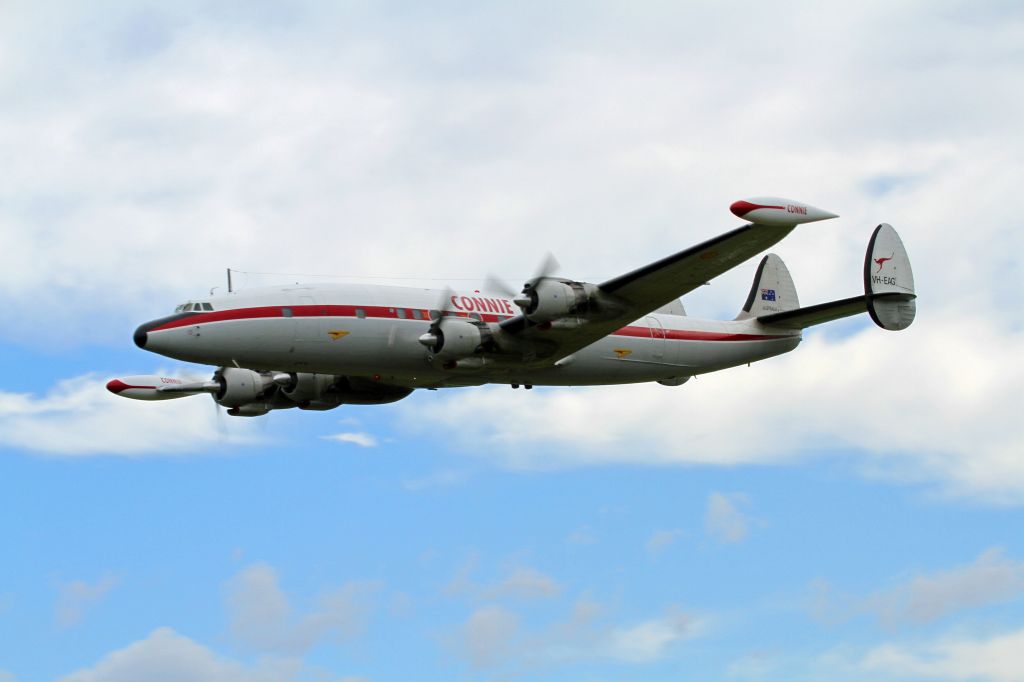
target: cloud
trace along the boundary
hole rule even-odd
[[[658,554],[676,542],[683,534],[681,530],[677,529],[662,529],[654,532],[648,540],[645,546],[648,552],[653,555]]]
[[[518,614],[501,605],[485,605],[475,610],[457,632],[453,640],[454,650],[475,668],[498,668],[512,670],[548,668],[571,663],[609,661],[637,665],[653,663],[669,656],[674,645],[702,633],[702,622],[674,607],[667,609],[663,615],[631,623],[617,624],[608,622],[605,609],[594,601],[584,598],[576,601],[565,618],[540,628],[526,628]]]
[[[598,543],[598,538],[593,529],[586,525],[578,528],[573,531],[566,537],[567,544],[580,546],[585,545],[592,545]]]
[[[861,665],[864,670],[872,674],[883,674],[944,680],[987,680],[993,682],[1017,682],[1024,678],[1024,629],[986,638],[950,638],[927,644],[911,646],[895,644],[886,644],[873,648],[862,658]]]
[[[602,8],[544,17],[550,33],[537,35],[535,13],[500,11],[457,17],[462,30],[452,30],[449,17],[397,16],[308,4],[268,20],[266,13],[200,12],[191,7],[163,8],[157,21],[130,7],[113,6],[66,10],[56,17],[29,11],[0,27],[4,87],[20,94],[7,106],[0,136],[9,163],[0,197],[0,228],[6,247],[0,271],[0,297],[45,296],[44,319],[93,337],[128,339],[129,321],[221,282],[227,264],[253,271],[338,272],[336,253],[358,253],[345,274],[481,278],[487,270],[525,274],[546,248],[562,253],[567,273],[609,276],[664,255],[666,242],[686,246],[712,226],[732,224],[725,207],[744,193],[790,188],[867,228],[883,211],[920,228],[921,264],[992,291],[996,282],[977,265],[954,260],[956,245],[945,239],[959,219],[942,208],[950,203],[973,206],[972,238],[1019,254],[1010,205],[991,199],[1013,191],[1009,168],[1021,152],[1013,114],[1019,107],[1014,24],[996,13],[970,18],[985,37],[965,45],[959,13],[922,13],[917,7],[787,8],[787,21],[805,36],[800,52],[771,50],[754,66],[734,49],[771,46],[758,27],[771,13],[748,6],[741,25],[728,12],[680,7],[640,16]],[[832,258],[855,239],[839,229],[788,248],[803,256],[825,294],[846,295]],[[54,327],[19,314],[4,333],[37,340]],[[802,89],[778,93],[778,73],[800,73]],[[498,249],[486,249],[480,234],[517,235]],[[614,27],[620,36],[643,34],[645,40],[588,41]],[[616,249],[579,249],[579,245],[621,235]],[[726,290],[707,292],[715,307],[741,297]],[[864,93],[889,106],[866,110]],[[871,194],[881,177],[889,191],[881,199]],[[960,47],[935,53],[940,37]],[[736,82],[743,82],[743,107],[736,107]],[[318,248],[295,251],[296,237]],[[92,325],[98,314],[120,324]]]
[[[85,375],[60,381],[44,396],[21,393],[0,392],[0,445],[45,454],[68,455],[114,455],[189,454],[218,445],[230,445],[253,442],[252,425],[226,423],[238,420],[226,419],[220,425],[209,399],[202,396],[155,402],[137,401],[118,397],[105,390],[106,379]]]
[[[306,613],[296,614],[287,596],[279,586],[277,573],[269,564],[257,563],[243,569],[228,581],[226,600],[230,632],[237,641],[254,651],[299,654],[310,649],[326,639],[340,641],[352,638],[362,632],[368,609],[367,599],[380,586],[376,583],[350,582],[339,589],[321,594],[314,607]]]
[[[827,585],[821,584],[817,588],[818,595],[814,611],[819,618],[826,621],[844,620],[861,613],[873,614],[885,626],[930,623],[960,611],[1008,601],[1024,593],[1024,563],[1005,557],[1002,548],[989,548],[980,554],[972,563],[951,569],[919,574],[904,582],[863,597],[832,595]]]
[[[694,619],[680,612],[672,612],[665,616],[645,621],[632,626],[614,628],[607,634],[608,657],[626,662],[643,663],[659,660],[665,656],[670,646],[677,642],[692,636],[695,631],[695,623]]]
[[[5,670],[0,670],[0,682],[16,682],[16,678],[13,673]]]
[[[20,58],[4,61],[3,83],[19,94],[5,111],[0,137],[10,163],[0,197],[0,300],[39,300],[0,332],[33,343],[98,338],[126,344],[132,324],[220,282],[225,264],[252,271],[335,272],[338,252],[358,254],[356,275],[482,280],[485,271],[523,272],[548,248],[562,254],[565,274],[593,279],[620,273],[713,235],[734,223],[725,210],[732,198],[777,189],[842,212],[843,220],[801,230],[780,246],[809,303],[855,293],[868,228],[884,218],[899,226],[915,262],[922,314],[913,328],[896,336],[871,329],[840,340],[816,332],[791,356],[667,389],[651,386],[521,394],[474,391],[391,407],[419,423],[437,417],[516,467],[597,463],[776,463],[837,446],[861,450],[865,469],[900,479],[935,481],[950,492],[1008,504],[1024,501],[1021,436],[1011,409],[1024,372],[1018,363],[1022,317],[1010,282],[1021,279],[1024,232],[1014,228],[1014,169],[1024,150],[1016,131],[1021,101],[1015,24],[998,12],[970,16],[975,39],[965,46],[961,13],[877,6],[843,10],[791,7],[786,19],[794,27],[812,27],[799,53],[775,50],[753,67],[733,47],[766,45],[757,27],[767,10],[750,7],[741,26],[728,13],[682,8],[641,17],[608,10],[589,12],[585,27],[565,15],[546,19],[565,30],[538,37],[527,13],[504,13],[508,53],[479,38],[494,31],[422,31],[423,17],[374,22],[375,32],[359,29],[370,16],[311,5],[275,21],[270,38],[250,16],[194,18],[188,9],[170,10],[157,22],[120,7],[64,12],[57,18],[28,13],[0,27],[0,45]],[[689,297],[691,312],[733,315],[752,276],[752,262]],[[606,45],[565,38],[624,24],[648,38]],[[157,38],[144,58],[125,42],[125,27],[140,25]],[[970,243],[983,257],[965,256],[962,219],[949,206],[971,206]],[[800,72],[802,89],[779,95],[776,73]],[[687,415],[685,442],[665,427],[681,415]],[[517,235],[493,250],[481,234]],[[960,47],[935,53],[941,35]],[[743,81],[743,107],[735,107],[735,83]],[[612,238],[616,249],[580,249]],[[865,110],[865,93],[888,106]],[[950,369],[948,348],[958,348],[956,370]],[[459,17],[475,26],[493,18]],[[296,239],[317,247],[296,251]]]
[[[444,594],[451,596],[467,596],[479,600],[523,599],[527,600],[554,597],[561,592],[562,587],[555,579],[535,568],[527,566],[517,566],[508,570],[503,577],[490,584],[481,584],[473,579],[473,574],[479,566],[479,555],[473,554],[459,566],[451,580],[444,588]]]
[[[505,608],[495,605],[488,605],[475,610],[462,627],[459,635],[460,649],[466,656],[472,666],[478,668],[492,666],[509,656],[518,643],[520,628],[518,618]]]
[[[326,440],[330,440],[342,443],[351,443],[365,448],[376,447],[378,444],[377,438],[370,434],[363,432],[344,432],[321,437]]]
[[[747,502],[746,496],[738,494],[727,495],[719,492],[714,492],[709,495],[705,518],[705,530],[712,538],[724,543],[736,543],[746,539],[748,532],[748,522],[746,517],[735,505]]]
[[[513,597],[523,599],[547,598],[555,596],[561,591],[561,585],[549,576],[532,567],[519,567],[514,569],[503,579],[491,586],[484,588],[482,592],[485,599],[499,599],[505,597]]]
[[[108,654],[93,667],[76,671],[60,678],[60,682],[133,682],[139,680],[187,680],[191,682],[288,682],[293,680],[306,679],[301,661],[294,659],[262,659],[251,667],[222,656],[165,626],[153,631],[148,637]]]
[[[119,580],[111,575],[105,575],[93,583],[77,580],[58,583],[58,597],[55,608],[55,619],[58,627],[65,629],[79,624],[87,611],[104,600],[113,588],[118,584]]]
[[[448,427],[473,452],[516,468],[544,468],[616,463],[657,465],[688,464],[722,465],[786,463],[840,449],[857,451],[865,474],[912,482],[935,481],[949,494],[965,495],[987,503],[1024,503],[1024,460],[1017,455],[1024,444],[1015,413],[1016,387],[1024,383],[1024,368],[1016,359],[1023,337],[971,313],[952,315],[939,311],[923,314],[919,324],[896,336],[871,326],[842,339],[811,333],[795,352],[760,363],[703,376],[675,390],[652,384],[593,388],[537,390],[527,397],[501,388],[464,389],[404,407],[406,428],[425,423]],[[958,348],[958,370],[952,387],[948,367],[948,348]],[[685,415],[686,437],[666,424],[678,424],[679,415]]]

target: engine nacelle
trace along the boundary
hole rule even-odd
[[[524,314],[531,322],[540,323],[551,321],[569,315],[585,311],[589,300],[589,294],[584,284],[547,278],[528,286],[513,301],[522,308]]]
[[[220,383],[220,388],[215,395],[216,401],[222,406],[234,408],[244,406],[257,400],[273,383],[272,378],[251,370],[232,367],[225,367],[218,371],[214,379]]]
[[[484,342],[484,333],[478,325],[465,319],[452,317],[446,317],[441,319],[435,334],[436,340],[431,349],[438,360],[445,361],[466,357],[473,354]]]
[[[275,409],[272,405],[265,403],[249,403],[242,405],[229,408],[227,412],[230,416],[241,417],[254,417],[266,415],[270,410]]]
[[[282,387],[281,392],[287,398],[301,406],[311,402],[321,400],[335,382],[335,376],[328,374],[302,373],[292,373],[290,382]]]
[[[344,397],[340,393],[328,394],[322,398],[305,402],[299,405],[299,408],[303,410],[320,411],[327,411],[338,407],[344,403]]]

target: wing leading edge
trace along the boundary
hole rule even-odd
[[[747,224],[706,241],[600,284],[591,310],[579,315],[572,324],[535,323],[522,314],[500,323],[501,331],[522,347],[530,349],[525,354],[527,364],[538,366],[550,365],[690,292],[777,243],[789,234],[798,223],[831,218],[833,214],[787,200],[772,200],[773,205],[760,207],[777,211],[771,218],[758,218],[759,222]],[[807,211],[795,217],[786,214],[787,210],[792,211]]]

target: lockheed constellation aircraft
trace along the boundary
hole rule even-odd
[[[731,212],[748,223],[707,241],[597,285],[553,276],[550,259],[518,294],[496,281],[474,293],[364,284],[301,285],[231,292],[178,305],[174,314],[142,324],[133,335],[138,347],[175,359],[218,367],[207,382],[157,376],[132,376],[111,380],[106,387],[119,396],[143,400],[159,400],[208,393],[233,416],[258,416],[284,407],[326,411],[344,404],[382,404],[400,400],[418,388],[431,389],[489,384],[571,386],[649,382],[678,387],[691,377],[772,357],[796,349],[804,328],[864,312],[882,329],[901,330],[911,325],[916,313],[914,281],[908,255],[897,232],[888,224],[879,224],[870,237],[863,269],[864,295],[801,308],[791,276],[780,258],[770,253],[761,260],[745,303],[734,321],[709,321],[688,317],[679,298],[780,241],[798,225],[838,216],[795,200],[756,198],[732,203]]]

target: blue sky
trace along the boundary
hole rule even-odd
[[[1024,434],[1018,417],[1023,311],[1012,283],[1020,280],[1024,235],[1013,199],[1022,176],[1022,12],[1012,3],[883,3],[813,9],[795,4],[572,3],[499,6],[252,3],[243,8],[143,3],[19,5],[0,10],[0,299],[9,313],[0,331],[0,543],[0,682],[44,680],[680,680],[1024,680]],[[857,294],[864,247],[874,224],[890,221],[908,245],[921,298],[914,327],[892,335],[859,318],[810,332],[796,353],[683,385],[516,391],[501,387],[418,393],[394,405],[232,420],[200,398],[156,404],[120,400],[102,390],[107,379],[141,372],[207,373],[145,353],[130,343],[133,327],[223,283],[225,266],[247,271],[468,281],[527,276],[546,251],[555,252],[565,274],[602,280],[729,229],[731,201],[764,193],[795,197],[841,214],[841,219],[802,228],[779,246],[805,304]],[[730,318],[740,307],[756,264],[749,263],[684,300],[691,315]],[[295,279],[283,274],[243,277],[242,287]]]

